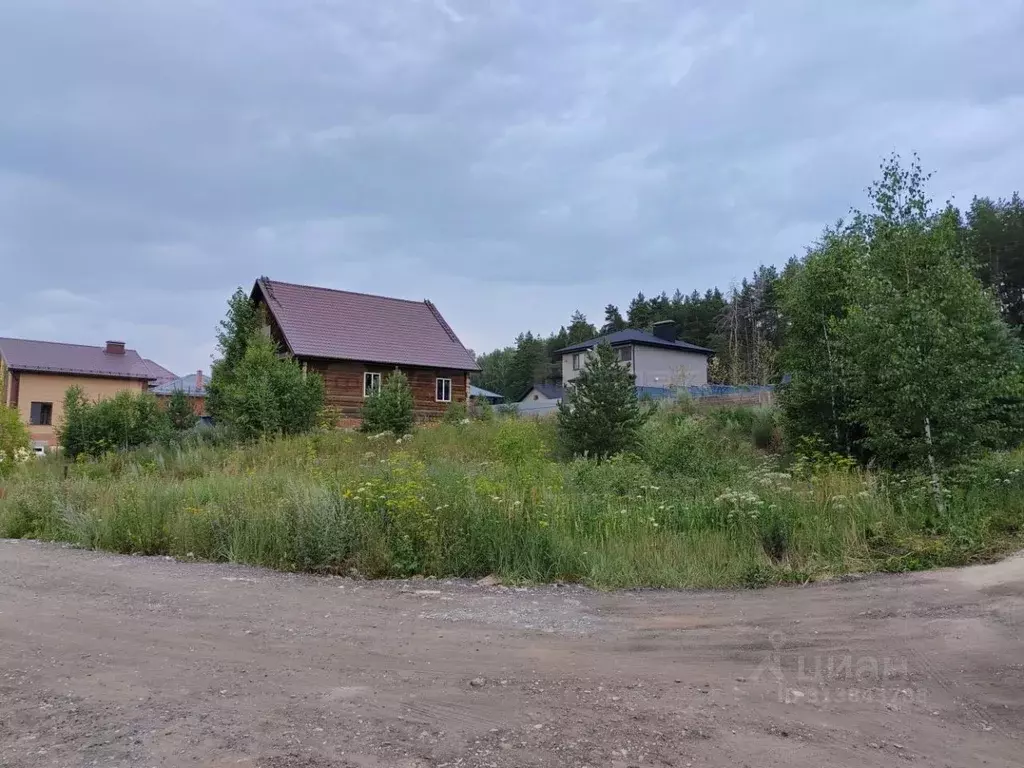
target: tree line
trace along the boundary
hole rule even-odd
[[[561,383],[561,365],[556,350],[607,333],[628,328],[650,330],[655,321],[674,320],[680,339],[715,350],[709,369],[709,381],[724,384],[776,384],[786,375],[781,352],[791,319],[785,313],[779,296],[796,280],[807,260],[821,249],[845,223],[831,229],[801,257],[794,257],[780,270],[773,266],[759,266],[750,276],[723,292],[719,287],[687,293],[677,290],[648,297],[641,291],[630,302],[624,315],[616,304],[608,303],[601,326],[593,324],[582,312],[574,311],[567,324],[546,336],[528,331],[519,334],[511,345],[477,356],[481,371],[473,376],[473,383],[515,402],[536,382]],[[942,209],[950,247],[993,298],[1003,321],[1019,336],[1024,325],[1024,202],[1017,193],[1007,199],[975,197],[964,212],[949,204]]]

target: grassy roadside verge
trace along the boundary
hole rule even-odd
[[[924,477],[873,474],[833,461],[793,464],[755,446],[766,443],[751,408],[709,413],[664,412],[648,426],[641,454],[605,462],[553,460],[551,425],[514,420],[430,427],[402,439],[333,432],[238,446],[203,443],[175,448],[143,449],[65,468],[56,460],[35,461],[7,479],[0,503],[0,536],[37,538],[126,553],[161,554],[316,572],[348,572],[351,567],[370,577],[498,575],[507,580],[583,582],[598,587],[721,587],[807,581],[853,571],[909,570],[982,561],[1016,549],[1024,543],[1024,452],[995,454],[946,476],[946,512],[937,514]]]

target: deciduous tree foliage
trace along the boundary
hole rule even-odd
[[[1005,442],[1014,428],[1014,413],[1019,410],[1020,348],[1001,319],[998,304],[974,274],[975,263],[964,249],[956,210],[932,211],[923,189],[926,180],[916,160],[906,169],[895,155],[882,165],[882,178],[871,187],[872,207],[867,213],[855,213],[849,224],[827,232],[820,245],[789,275],[781,293],[788,326],[783,358],[793,380],[783,389],[782,402],[793,431],[822,438],[834,448],[894,467],[946,464],[965,458],[986,446]]]
[[[648,330],[656,321],[674,320],[681,339],[716,350],[708,373],[714,384],[777,384],[788,372],[782,358],[783,336],[788,323],[778,296],[786,277],[826,246],[838,248],[853,224],[853,219],[828,231],[821,242],[811,247],[807,258],[793,260],[780,272],[774,267],[761,265],[752,275],[723,293],[720,289],[664,292],[649,297],[641,291],[629,302],[625,318],[615,303],[606,304],[601,334],[629,328]],[[995,292],[1004,321],[1019,334],[1024,326],[1024,203],[1017,194],[1008,199],[976,198],[963,216],[957,216],[948,223],[957,230],[960,249],[983,285]],[[517,400],[535,381],[560,382],[561,370],[556,350],[565,346],[578,317],[575,313],[569,325],[545,338],[532,334],[519,337],[526,345],[542,339],[548,356],[545,363],[536,363],[534,347],[514,369],[510,362],[520,350],[521,343],[478,357],[482,371],[474,377],[474,383]],[[841,278],[822,263],[820,271],[807,278],[808,285],[828,291],[830,282]],[[830,428],[836,445],[850,442],[841,427],[839,439]],[[823,297],[818,308],[807,306],[806,311],[821,311],[829,301]],[[827,399],[831,409],[833,386]]]
[[[228,311],[224,319],[220,321],[217,333],[218,347],[221,357],[212,364],[210,380],[206,388],[206,409],[215,420],[230,419],[230,415],[225,412],[225,391],[234,382],[234,375],[246,352],[249,342],[263,327],[263,318],[259,309],[250,299],[249,295],[239,286],[228,301]]]
[[[30,449],[30,435],[22,420],[17,408],[10,407],[0,404],[0,460],[0,477],[12,471],[19,457]]]
[[[78,386],[68,388],[63,403],[63,420],[58,429],[58,437],[65,455],[73,458],[81,454],[97,457],[113,451],[127,450],[139,446],[164,440],[169,436],[171,429],[167,414],[158,404],[155,396],[147,392],[122,391],[111,397],[94,402],[88,401]]]
[[[240,287],[229,301],[229,310],[218,335],[221,358],[212,365],[208,393],[207,408],[216,421],[234,428],[245,439],[270,434],[295,434],[313,429],[323,405],[324,390],[322,378],[316,373],[306,374],[291,356],[282,354],[271,337],[262,331],[263,319],[259,310]]]

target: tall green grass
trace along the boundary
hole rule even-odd
[[[55,540],[114,551],[265,565],[279,569],[346,573],[353,569],[370,577],[499,575],[507,580],[583,582],[601,587],[715,587],[801,581],[852,571],[907,570],[986,559],[1020,545],[1024,519],[1024,453],[999,454],[950,474],[945,480],[946,512],[938,513],[924,478],[884,476],[826,462],[796,464],[763,449],[774,447],[775,415],[758,408],[694,414],[683,408],[664,407],[647,427],[638,454],[607,461],[555,461],[553,425],[523,419],[428,426],[409,438],[328,432],[239,446],[198,443],[173,448],[145,449],[64,467],[58,458],[34,462],[7,480],[0,502],[0,535]]]

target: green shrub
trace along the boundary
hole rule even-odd
[[[781,448],[781,434],[778,421],[778,413],[776,409],[762,406],[753,409],[751,423],[751,437],[756,448],[763,450],[771,450],[778,452]]]
[[[397,369],[388,375],[381,388],[368,397],[362,411],[362,431],[375,434],[389,432],[401,437],[412,431],[414,420],[414,402],[406,375]]]
[[[325,405],[321,410],[317,418],[317,428],[323,430],[331,430],[337,428],[343,417],[343,413],[340,407]]]
[[[71,458],[84,454],[96,457],[111,451],[121,451],[169,438],[171,428],[168,416],[151,393],[143,392],[122,391],[112,397],[89,403],[79,387],[71,387],[65,392],[63,421],[57,432],[65,455]]]
[[[26,461],[31,458],[30,443],[30,436],[27,429],[23,423],[17,409],[0,405],[0,477],[12,472],[15,466]]]
[[[213,364],[207,391],[206,407],[218,424],[228,425],[240,439],[254,439],[261,436],[280,434],[297,434],[309,431],[317,426],[324,402],[323,378],[317,373],[308,373],[289,355],[283,356],[276,342],[264,332],[265,318],[262,312],[240,287],[228,302],[229,310],[218,331],[218,349],[222,357]]]
[[[442,418],[442,422],[450,424],[458,424],[463,422],[468,419],[468,411],[465,403],[454,401],[448,404]]]
[[[193,428],[199,422],[199,417],[196,413],[190,400],[183,390],[175,389],[169,398],[167,405],[167,415],[171,426],[175,431],[182,432]]]
[[[314,429],[323,407],[323,380],[318,374],[305,372],[294,358],[281,356],[276,345],[270,337],[257,332],[249,342],[239,364],[227,379],[219,383],[219,421],[232,427],[241,439],[254,439],[261,436],[279,434],[297,434]],[[213,377],[224,376],[223,368],[216,368]]]
[[[491,402],[485,398],[478,398],[473,404],[471,408],[471,414],[478,420],[487,422],[492,421],[495,417],[495,409]]]
[[[675,473],[695,477],[707,475],[714,469],[711,465],[714,460],[709,438],[701,422],[695,418],[674,415],[666,419],[658,420],[648,425],[644,432],[643,455],[647,463],[657,471],[670,474]]]
[[[497,459],[514,467],[521,467],[531,462],[542,460],[548,448],[544,441],[542,427],[538,421],[523,419],[502,420],[494,438],[494,453]]]

